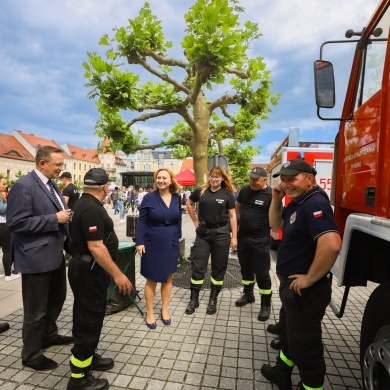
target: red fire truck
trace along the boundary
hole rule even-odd
[[[279,184],[280,178],[273,178],[272,175],[280,170],[283,163],[292,159],[300,158],[305,160],[315,168],[317,172],[316,179],[317,184],[330,196],[332,171],[333,149],[333,143],[321,142],[291,142],[291,138],[297,140],[297,135],[292,136],[290,128],[290,134],[283,140],[281,144],[276,150],[271,157],[270,163],[267,167],[268,176],[267,177],[267,184],[272,187]],[[271,229],[271,248],[276,250],[282,237],[282,229]],[[283,200],[283,206],[290,202],[286,196]],[[291,146],[292,144],[297,146]],[[292,128],[297,130],[297,128]]]
[[[350,286],[365,286],[369,283],[378,284],[366,303],[361,325],[360,348],[360,356],[363,384],[366,389],[390,389],[390,133],[390,47],[388,38],[390,23],[390,0],[382,0],[365,27],[358,31],[348,30],[344,41],[328,41],[321,46],[320,59],[314,63],[317,114],[320,119],[340,120],[340,127],[336,137],[331,196],[336,220],[343,238],[342,248],[335,266],[332,270],[339,286],[345,286],[345,293],[338,316],[342,317]],[[335,84],[332,63],[322,60],[324,48],[331,49],[330,45],[353,44],[355,48],[346,96],[341,116],[337,118],[324,117],[322,108],[333,108],[335,104]]]

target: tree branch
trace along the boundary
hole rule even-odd
[[[248,79],[250,76],[249,72],[246,70],[241,70],[225,67],[224,66],[224,71],[230,74],[233,74],[237,76],[241,79]]]
[[[210,103],[209,108],[210,112],[213,112],[216,108],[228,105],[229,104],[233,104],[242,103],[240,102],[240,98],[238,95],[234,95],[226,94]]]
[[[143,114],[140,116],[131,120],[132,121],[127,122],[126,127],[129,128],[136,122],[145,121],[151,118],[154,118],[162,116],[175,112],[178,112],[175,110],[165,110],[161,111],[153,113]]]

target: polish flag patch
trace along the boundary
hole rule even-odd
[[[319,218],[323,216],[323,214],[322,210],[314,212],[313,213],[314,218]]]
[[[92,233],[96,233],[97,231],[97,226],[92,226],[90,227],[89,228],[89,232]]]

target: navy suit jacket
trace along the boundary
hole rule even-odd
[[[16,271],[22,273],[37,273],[51,271],[59,268],[63,259],[64,241],[70,242],[70,238],[67,235],[64,224],[58,224],[56,213],[59,211],[51,193],[35,172],[33,171],[15,182],[9,193],[7,201],[7,215],[6,222],[9,229],[12,233],[11,254],[11,261],[14,262]],[[59,194],[65,209],[68,208],[65,201],[56,185],[54,185],[55,189]]]

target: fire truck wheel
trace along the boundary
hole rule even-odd
[[[370,296],[365,309],[362,322],[360,345],[360,356],[363,384],[364,388],[368,390],[383,389],[390,389],[390,310],[390,282],[386,282],[378,286]],[[386,338],[389,342],[383,342]]]

